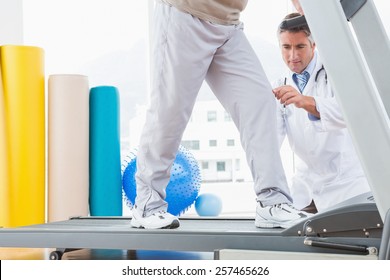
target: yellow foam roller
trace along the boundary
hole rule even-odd
[[[8,183],[7,155],[6,132],[5,110],[4,95],[2,82],[1,67],[1,59],[0,61],[0,227],[8,223],[8,211],[9,207],[8,202],[8,194],[9,196],[8,188],[9,184]]]
[[[45,223],[45,87],[44,64],[44,52],[41,48],[29,46],[0,46],[1,67],[3,86],[3,95],[5,127],[4,140],[6,151],[6,159],[1,161],[6,163],[5,174],[6,179],[1,181],[7,184],[5,192],[7,196],[7,205],[3,215],[4,227],[14,227],[41,223]]]

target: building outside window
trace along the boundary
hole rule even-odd
[[[125,156],[139,145],[138,141],[144,124],[150,89],[149,84],[151,70],[149,62],[151,35],[151,29],[154,1],[124,0],[82,0],[36,0],[23,2],[23,44],[42,47],[45,51],[45,66],[46,76],[53,74],[82,74],[89,77],[90,87],[102,85],[112,85],[117,87],[120,93],[121,133],[121,155]],[[229,113],[225,111],[205,82],[201,88],[189,123],[183,135],[182,144],[190,150],[201,165],[203,190],[214,190],[223,184],[224,202],[228,200],[225,195],[230,192],[237,195],[236,190],[240,189],[240,195],[245,195],[242,189],[248,188],[248,198],[253,196],[253,184],[245,154],[240,144],[240,137]],[[245,24],[245,33],[259,58],[270,81],[277,79],[286,69],[281,57],[276,35],[276,29],[281,19],[288,13],[293,11],[290,0],[281,1],[249,1],[246,9],[240,18]],[[294,158],[288,145],[283,145],[281,152],[287,177],[291,177],[294,172]],[[388,33],[390,24],[388,0],[374,0]],[[227,139],[226,146],[222,145],[217,146],[217,139]],[[259,17],[259,12],[266,8],[269,12]],[[130,11],[137,11],[133,16],[129,18]],[[135,21],[139,26],[133,29]],[[225,184],[228,180],[232,184]]]
[[[218,172],[225,171],[226,171],[226,163],[224,161],[221,161],[217,162],[217,170]]]
[[[229,147],[235,146],[235,140],[233,139],[227,139],[227,146],[231,146]]]
[[[81,74],[88,76],[91,87],[102,85],[112,85],[117,87],[120,93],[121,137],[121,154],[124,158],[139,145],[140,134],[144,124],[150,89],[150,75],[151,69],[149,64],[151,29],[154,1],[124,0],[85,0],[81,1],[73,0],[35,0],[33,1],[24,1],[24,44],[43,47],[45,51],[45,67],[47,75],[60,73]],[[241,146],[238,132],[231,118],[215,97],[205,82],[199,93],[192,116],[183,135],[182,145],[189,149],[199,163],[202,174],[202,189],[213,191],[223,183],[223,196],[240,188],[241,195],[244,187],[249,189],[248,196],[253,196],[252,178],[247,164],[237,164],[246,162],[244,152]],[[265,5],[260,1],[249,1],[248,6],[241,18],[245,25],[246,34],[270,78],[274,79],[284,68],[276,40],[275,32],[278,22],[286,14],[290,0],[272,1],[269,16],[259,18],[258,12]],[[223,139],[230,139],[226,145],[216,145]],[[135,22],[139,23],[139,28],[132,28]],[[275,28],[264,28],[260,26],[275,26]],[[135,9],[134,17],[128,16]],[[242,181],[245,187],[236,183]],[[228,198],[223,197],[224,204]],[[73,18],[69,22],[69,14]]]
[[[208,111],[207,114],[207,118],[208,122],[216,122],[217,120],[217,112],[215,111]]]
[[[209,146],[212,147],[216,147],[217,145],[217,140],[209,140]]]
[[[238,171],[240,170],[240,162],[241,164],[240,159],[235,159],[235,170]]]
[[[180,143],[186,148],[190,150],[200,150],[200,141],[196,140],[185,140]]]
[[[231,122],[232,120],[232,118],[230,114],[226,111],[224,113],[224,121],[227,122]]]

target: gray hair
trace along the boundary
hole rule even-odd
[[[296,33],[300,32],[304,32],[311,43],[312,45],[314,42],[314,40],[311,33],[309,26],[306,24],[307,25],[302,25],[298,27],[293,27],[285,26],[281,23],[278,27],[277,34],[277,36],[280,40],[280,34],[284,32]],[[282,22],[285,20],[294,18],[302,15],[298,13],[291,13],[286,16],[285,17]]]

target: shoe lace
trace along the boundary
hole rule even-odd
[[[163,215],[167,213],[167,211],[163,210],[159,210],[158,212],[154,213],[154,215],[158,214],[162,214]]]
[[[289,203],[278,203],[280,204],[275,204],[274,207],[276,208],[283,209],[283,206],[287,206],[292,209],[298,211],[300,211],[291,204]]]
[[[283,205],[289,205],[285,203],[278,203],[280,204],[275,204],[273,207],[282,209],[283,207]]]

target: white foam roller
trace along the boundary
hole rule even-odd
[[[49,76],[48,85],[48,221],[51,222],[55,221],[66,220],[74,216],[86,216],[89,212],[89,206],[88,202],[89,196],[89,86],[88,77],[81,75],[74,75],[61,74]]]

